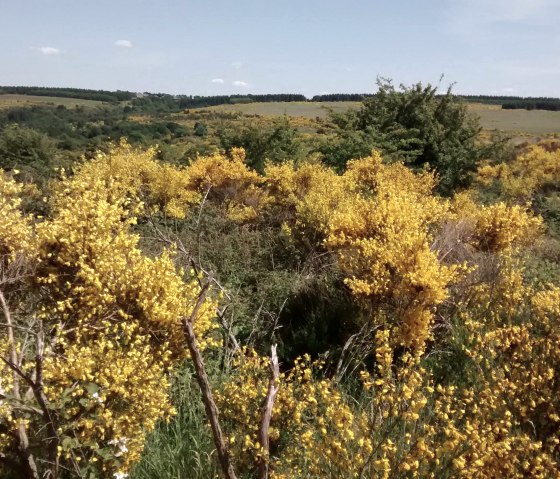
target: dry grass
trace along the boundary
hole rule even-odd
[[[556,134],[560,135],[560,112],[537,110],[530,111],[524,110],[503,110],[498,106],[490,105],[470,104],[469,109],[478,115],[485,130],[499,130],[517,136],[551,135]]]

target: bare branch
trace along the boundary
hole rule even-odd
[[[13,363],[12,372],[13,370],[13,393],[16,400],[21,400],[20,385],[20,376],[26,380],[26,376],[17,367],[18,356],[11,313],[5,297],[0,289],[0,302],[7,326],[8,341],[10,349],[10,361],[2,358],[8,364]],[[39,479],[39,473],[33,456],[30,451],[29,445],[29,441],[24,423],[20,421],[16,434],[19,443],[18,446],[20,456],[27,470],[28,476],[33,479]]]
[[[258,479],[268,479],[269,459],[269,434],[270,424],[272,416],[272,412],[276,396],[279,389],[279,364],[276,349],[276,345],[271,346],[270,376],[267,394],[262,409],[261,420],[258,435],[258,440],[261,447],[258,470]]]
[[[213,437],[222,471],[226,479],[236,479],[236,477],[225,441],[219,422],[219,412],[214,400],[202,356],[198,347],[193,327],[194,321],[201,307],[205,300],[211,281],[207,281],[202,288],[196,305],[189,318],[185,317],[182,321],[183,328],[186,340],[194,364],[198,384],[201,391],[203,401],[205,406],[206,414],[211,426]]]

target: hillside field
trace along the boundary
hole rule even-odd
[[[520,139],[538,136],[547,136],[560,134],[560,112],[537,110],[504,110],[499,106],[476,104],[469,104],[469,109],[478,115],[485,131],[499,130]],[[342,102],[274,102],[227,105],[190,109],[189,112],[238,112],[247,116],[255,115],[269,117],[286,115],[292,118],[303,118],[307,119],[326,118],[331,111],[338,112],[343,112],[351,108],[359,108],[360,102]],[[0,109],[38,105],[63,105],[67,107],[83,106],[88,107],[97,107],[103,105],[103,102],[90,100],[43,96],[37,96],[14,94],[0,95]],[[142,122],[149,122],[149,118],[144,118]]]
[[[18,107],[24,107],[36,105],[44,105],[48,104],[61,105],[68,107],[80,106],[93,107],[99,106],[103,104],[103,102],[90,100],[43,96],[38,96],[15,94],[2,94],[0,97],[0,109],[4,109]]]
[[[556,112],[537,110],[532,111],[522,110],[503,110],[498,106],[493,106],[478,104],[471,104],[468,108],[480,116],[482,126],[486,131],[498,130],[518,136],[526,136],[560,134],[560,113]],[[274,103],[253,103],[233,105],[225,105],[203,108],[195,110],[238,112],[248,115],[279,116],[286,115],[290,117],[325,118],[330,111],[341,112],[351,108],[357,108],[360,104],[356,102],[300,102],[286,103],[280,102]]]

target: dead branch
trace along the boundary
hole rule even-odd
[[[18,448],[21,459],[26,468],[28,477],[34,479],[39,479],[39,473],[33,456],[30,451],[29,445],[29,441],[24,423],[20,421],[16,434],[18,441]],[[2,291],[0,289],[0,302],[7,326],[8,342],[10,349],[10,361],[17,368],[18,357],[13,325],[10,309]],[[13,395],[17,401],[21,401],[20,382],[20,376],[12,367],[13,381]],[[6,358],[2,358],[6,362]]]
[[[196,305],[189,318],[185,317],[182,321],[183,328],[186,340],[195,368],[197,380],[205,407],[206,414],[211,426],[213,437],[222,471],[226,479],[237,479],[232,465],[229,454],[219,422],[219,412],[214,400],[202,356],[198,347],[193,327],[194,322],[198,312],[205,300],[211,281],[207,281],[203,286]]]
[[[273,408],[276,396],[279,389],[279,364],[276,349],[276,345],[271,346],[270,375],[268,389],[262,409],[261,420],[258,435],[258,440],[261,447],[258,469],[258,479],[268,479],[269,461],[269,431]]]

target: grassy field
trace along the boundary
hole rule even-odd
[[[498,106],[471,104],[468,109],[480,116],[482,127],[487,131],[499,130],[517,137],[560,134],[560,112],[515,110],[503,110]],[[352,102],[336,102],[314,103],[298,102],[290,103],[256,103],[233,105],[227,105],[205,108],[200,110],[229,111],[238,111],[247,115],[261,115],[265,116],[282,115],[287,115],[291,117],[302,117],[307,118],[326,117],[330,109],[337,111],[344,111],[350,108],[357,108],[360,103]]]
[[[90,100],[66,98],[57,97],[39,96],[12,94],[4,94],[0,96],[0,109],[46,104],[63,105],[67,107],[81,106],[94,107],[104,104],[102,102]]]
[[[503,110],[499,107],[491,108],[485,105],[470,105],[470,109],[480,116],[481,122],[485,130],[498,130],[513,134],[542,135],[560,134],[560,112],[537,110],[530,111],[524,110]]]
[[[284,115],[292,117],[317,118],[315,117],[325,118],[331,109],[337,112],[345,111],[349,108],[358,108],[359,102],[323,102],[319,103],[303,102],[267,102],[265,103],[253,103],[233,105],[222,105],[198,109],[198,110],[221,111],[233,112],[237,111],[247,115],[279,116]]]

